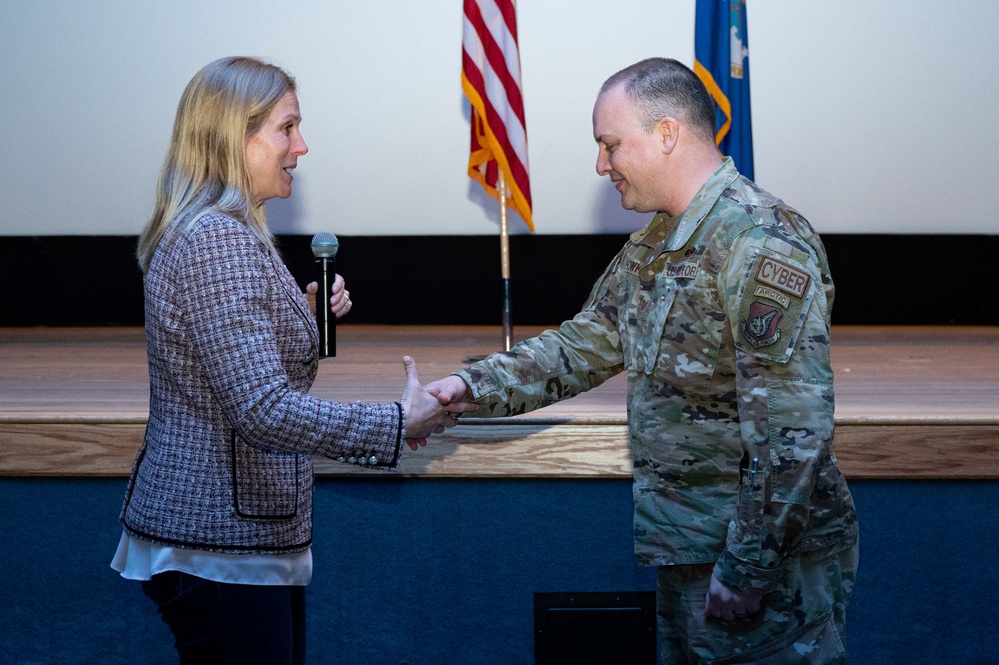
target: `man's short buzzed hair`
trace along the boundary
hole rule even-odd
[[[622,84],[627,95],[635,103],[647,132],[651,131],[663,117],[672,117],[684,120],[697,137],[714,145],[715,125],[715,106],[702,82],[692,70],[674,59],[660,58],[648,58],[625,68],[608,78],[600,90],[600,94]]]

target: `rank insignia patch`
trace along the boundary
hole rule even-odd
[[[783,315],[783,311],[777,307],[759,302],[754,301],[749,306],[748,317],[741,321],[740,328],[742,335],[753,347],[758,348],[776,343],[780,337],[780,332],[778,325]]]

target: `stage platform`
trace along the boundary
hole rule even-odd
[[[847,478],[999,478],[999,327],[916,327],[834,326],[832,354],[836,383],[835,450]],[[142,438],[148,411],[148,380],[143,329],[138,327],[104,328],[0,328],[0,476],[126,476]],[[401,474],[440,477],[630,477],[625,410],[625,377],[621,374],[594,391],[545,409],[508,419],[465,420],[416,453],[405,450]],[[416,358],[420,378],[425,384],[462,366],[464,358],[496,351],[502,343],[498,326],[339,326],[336,358],[322,359],[313,394],[338,401],[396,401],[404,386],[403,354]],[[316,462],[318,475],[383,474],[323,459]],[[536,335],[543,328],[515,327],[514,340]]]

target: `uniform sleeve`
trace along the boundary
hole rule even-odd
[[[534,338],[520,342],[508,352],[494,353],[484,360],[456,373],[471,387],[472,395],[481,408],[472,415],[480,417],[510,416],[528,412],[577,395],[599,385],[622,370],[623,365],[618,323],[616,259],[595,284],[583,308],[573,319],[566,321],[556,330],[549,330]]]
[[[806,534],[816,480],[831,454],[834,406],[832,372],[829,360],[829,338],[826,283],[832,284],[822,272],[819,259],[807,245],[772,228],[756,227],[736,239],[719,277],[719,291],[723,295],[737,359],[736,382],[742,453],[738,502],[728,530],[726,547],[713,572],[721,582],[746,594],[759,596],[769,591],[777,584],[781,564]]]
[[[210,391],[239,437],[255,449],[324,455],[335,459],[362,456],[374,466],[394,468],[398,463],[404,430],[404,415],[399,404],[341,404],[319,399],[293,388],[282,363],[278,335],[271,313],[280,294],[268,254],[248,231],[234,220],[213,220],[211,228],[194,232],[181,264],[177,287],[190,341]]]

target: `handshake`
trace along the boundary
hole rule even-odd
[[[422,387],[417,376],[416,361],[405,355],[403,362],[406,374],[406,384],[401,401],[406,417],[406,440],[411,449],[417,450],[419,446],[425,446],[427,437],[432,434],[438,434],[456,425],[462,413],[474,411],[479,408],[471,398],[468,387],[461,378],[451,375]]]

